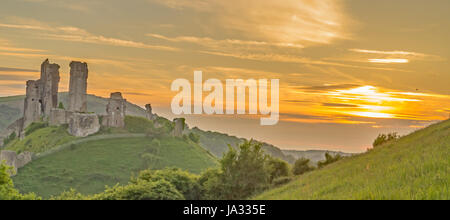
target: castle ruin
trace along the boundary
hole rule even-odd
[[[106,109],[107,115],[103,116],[103,120],[102,122],[104,126],[121,128],[125,127],[126,105],[126,99],[123,99],[122,95],[119,91],[115,93],[111,93],[111,95],[108,103]]]
[[[69,94],[69,105],[68,110],[75,112],[87,112],[87,90],[88,68],[87,63],[75,62],[71,62],[70,65],[71,70],[70,71]]]
[[[107,114],[100,116],[92,113],[88,113],[87,102],[87,91],[88,67],[87,63],[78,62],[74,61],[70,63],[70,72],[68,110],[57,108],[60,77],[59,68],[61,67],[57,64],[51,64],[47,58],[41,65],[41,72],[40,79],[36,80],[30,80],[26,82],[26,96],[24,102],[24,110],[23,117],[17,120],[1,133],[2,138],[8,137],[14,133],[21,139],[25,138],[25,129],[34,122],[39,122],[46,121],[52,126],[56,126],[67,125],[68,133],[77,137],[85,137],[96,133],[100,130],[101,126],[108,127],[125,128],[126,106],[127,102],[120,92],[112,93],[106,107]],[[5,160],[8,165],[14,167],[15,171],[33,160],[31,152],[24,152],[18,155],[14,152],[8,151],[0,151],[0,161]],[[181,137],[185,127],[184,120],[176,118],[175,122],[174,136]],[[152,113],[152,108],[149,103],[146,107],[147,118],[155,122],[158,116]]]

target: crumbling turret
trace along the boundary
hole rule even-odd
[[[107,115],[103,117],[102,123],[104,126],[111,127],[116,127],[121,128],[125,127],[126,105],[126,99],[123,99],[122,94],[119,92],[115,92],[117,93],[112,93],[110,97],[109,102],[107,105],[107,110],[106,108]]]
[[[42,112],[44,116],[48,117],[52,108],[56,108],[58,103],[58,91],[60,79],[60,75],[59,71],[60,67],[58,64],[50,64],[47,58],[41,66],[41,77],[40,82],[41,92]]]
[[[174,118],[174,122],[175,126],[174,124],[173,136],[177,137],[181,137],[183,136],[183,132],[185,128],[185,119],[183,118],[176,118],[175,120]]]
[[[24,129],[29,125],[32,123],[40,120],[42,113],[42,108],[41,89],[41,85],[40,80],[34,81],[36,80],[29,80],[26,84],[27,86],[26,91],[26,95],[24,105],[24,111],[23,124],[22,128]]]
[[[70,72],[69,93],[69,103],[68,110],[75,112],[87,112],[87,90],[88,68],[87,63],[77,62],[70,62],[70,68],[71,68]]]

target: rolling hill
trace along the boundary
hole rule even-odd
[[[239,143],[242,143],[245,139],[232,136],[216,132],[206,131],[196,128],[190,130],[200,136],[200,145],[217,157],[222,157],[224,153],[228,151],[228,146],[237,147]],[[23,112],[23,104],[24,96],[14,96],[10,97],[0,97],[0,137],[2,136],[1,133],[6,127],[22,116]],[[108,99],[92,95],[88,95],[88,112],[94,112],[98,114],[106,114],[106,106],[108,102]],[[270,155],[293,164],[296,158],[284,154],[281,149],[269,144],[263,143],[263,149]],[[145,110],[137,105],[127,102],[126,114],[132,116],[145,117],[146,115]],[[68,93],[59,93],[59,99],[63,104],[64,106],[68,106]]]
[[[311,172],[299,177],[294,181],[284,186],[265,192],[254,199],[271,200],[350,199],[442,199],[446,200],[450,199],[450,121],[446,121],[416,132],[404,137],[399,140],[376,148],[364,154],[354,156],[330,165],[322,169]]]

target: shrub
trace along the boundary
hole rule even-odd
[[[73,189],[68,190],[70,191],[66,191],[57,196],[53,196],[49,199],[52,200],[87,200],[87,197],[84,196],[80,193]]]
[[[322,168],[328,165],[336,162],[342,159],[342,156],[338,154],[334,156],[333,156],[328,153],[325,154],[326,160],[322,161],[319,161],[318,163],[318,167],[321,168]]]
[[[239,151],[234,150],[232,147],[229,147],[229,151],[220,162],[221,166],[221,170],[211,171],[203,174],[200,180],[202,186],[205,190],[207,194],[203,197],[221,200],[232,200],[245,199],[256,193],[266,189],[269,184],[270,178],[270,174],[267,163],[268,157],[264,154],[261,144],[251,141],[247,141],[239,146]],[[208,175],[211,180],[207,179],[204,175]]]
[[[268,167],[270,175],[270,183],[274,182],[272,181],[278,178],[283,177],[289,176],[290,172],[288,163],[282,160],[275,158],[270,157],[267,162]]]
[[[59,102],[58,109],[65,109],[64,104],[61,102]]]
[[[402,136],[400,136],[396,133],[391,133],[387,134],[380,134],[375,140],[373,144],[374,149],[375,148],[383,145],[390,142],[398,140]]]
[[[28,194],[24,195],[20,194],[18,190],[14,188],[14,186],[13,182],[10,177],[11,169],[12,171],[11,167],[5,166],[0,160],[0,200],[37,200],[41,199],[34,194]]]
[[[200,195],[201,191],[200,186],[198,182],[198,176],[188,173],[190,172],[183,171],[179,169],[165,169],[163,170],[152,171],[150,170],[142,171],[136,179],[132,180],[133,183],[138,183],[143,181],[146,182],[157,182],[163,180],[168,182],[175,187],[177,191],[181,193],[185,199],[192,200],[196,200],[200,199]]]
[[[314,168],[309,165],[310,164],[310,160],[305,158],[300,158],[295,162],[293,170],[294,175],[302,175],[307,172],[312,171]]]
[[[183,200],[184,198],[182,194],[171,184],[165,180],[161,180],[159,181],[150,182],[144,181],[139,181],[135,183],[131,183],[125,186],[117,185],[111,188],[109,187],[102,193],[90,197],[90,199],[97,200]]]

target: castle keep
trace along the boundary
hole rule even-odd
[[[25,138],[25,129],[34,122],[47,122],[52,126],[57,126],[66,125],[68,133],[77,137],[86,137],[94,134],[98,132],[102,126],[106,127],[125,128],[126,109],[127,103],[120,92],[111,93],[106,109],[106,115],[99,115],[92,113],[88,113],[87,98],[87,93],[88,67],[87,63],[72,61],[70,65],[69,97],[67,109],[58,108],[58,97],[60,78],[59,65],[50,63],[48,59],[41,64],[41,70],[40,79],[36,80],[30,80],[26,82],[26,96],[24,100],[24,108],[23,117],[17,120],[1,133],[0,146],[1,148],[3,143],[2,138],[8,137],[13,134],[22,139]],[[19,155],[11,151],[0,151],[0,161],[5,160],[6,164],[14,167],[15,171],[33,160],[31,152],[24,152]],[[174,136],[181,137],[184,126],[184,120],[178,119],[174,121],[175,127]],[[148,119],[156,122],[158,116],[152,112],[152,108],[149,103],[146,107],[146,115]]]

